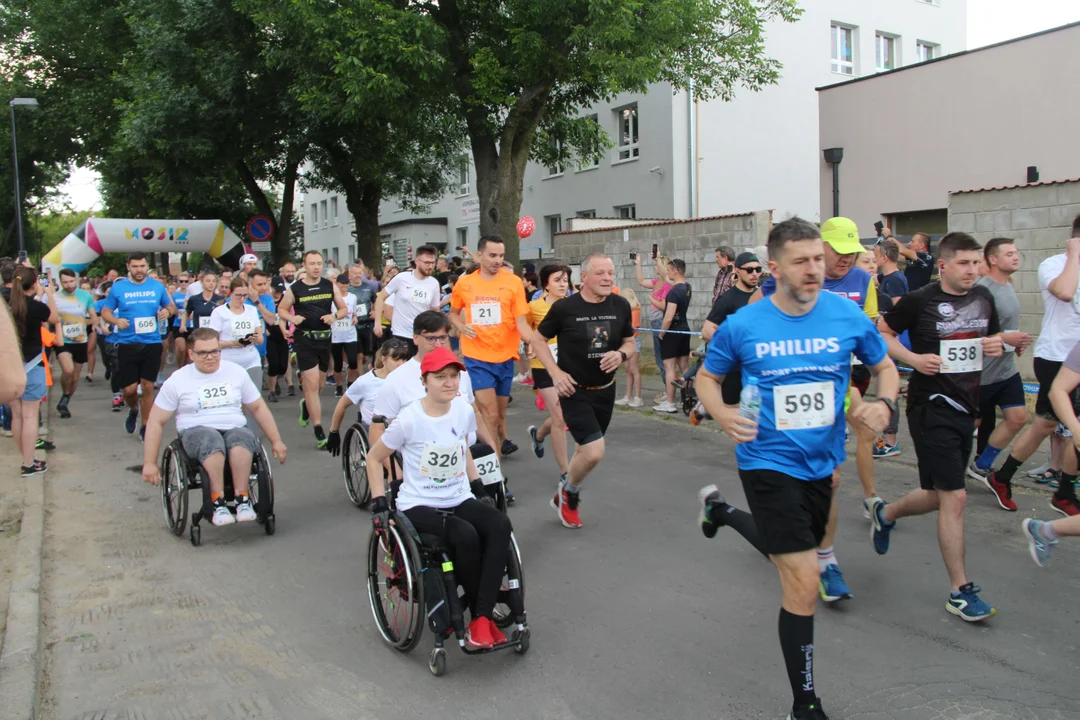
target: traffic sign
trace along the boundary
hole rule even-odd
[[[265,241],[269,239],[273,231],[273,224],[272,220],[265,216],[255,216],[249,220],[246,227],[247,235],[254,241]]]
[[[271,252],[271,241],[253,241],[250,245],[252,252]]]

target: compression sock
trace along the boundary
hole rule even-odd
[[[216,503],[216,502],[224,497],[224,492],[213,492],[212,490],[210,494],[212,503]]]
[[[569,493],[578,494],[580,491],[580,486],[574,484],[568,480],[566,480],[563,485],[564,490]]]
[[[790,613],[782,608],[779,615],[779,638],[793,694],[795,707],[812,705],[817,702],[813,678],[813,646],[814,620],[813,616],[801,616]]]
[[[1060,500],[1077,500],[1075,487],[1075,483],[1077,479],[1078,475],[1068,475],[1062,472],[1060,478],[1059,487],[1055,493],[1054,498]]]
[[[1010,454],[1006,459],[1001,468],[994,473],[996,480],[1005,484],[1009,484],[1015,473],[1019,468],[1022,462],[1018,460]]]
[[[819,568],[819,572],[824,572],[831,565],[838,565],[835,555],[833,546],[826,549],[818,549],[817,556]]]
[[[768,553],[764,548],[758,528],[751,514],[725,503],[711,506],[710,519],[718,526],[728,526],[734,529],[764,557],[768,558]]]
[[[987,445],[983,451],[978,457],[975,462],[976,467],[983,470],[989,470],[1002,450],[1001,448],[995,448],[989,445]]]

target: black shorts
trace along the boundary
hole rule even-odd
[[[88,343],[75,343],[65,342],[63,345],[56,348],[57,355],[64,353],[69,353],[72,357],[72,361],[76,364],[86,364],[88,357]]]
[[[152,382],[156,380],[160,370],[162,349],[162,343],[149,344],[137,343],[117,343],[118,373],[121,387],[127,387],[137,384],[140,380]]]
[[[357,350],[360,355],[370,357],[374,355],[376,350],[375,339],[372,325],[362,326],[364,325],[357,325]]]
[[[267,369],[267,375],[271,377],[279,377],[284,375],[288,369],[289,355],[289,349],[287,341],[278,333],[270,333],[267,337],[266,347]]]
[[[329,339],[323,341],[307,339],[298,334],[294,336],[293,344],[297,362],[297,368],[301,373],[317,367],[320,372],[326,373],[330,365],[330,355],[331,343]]]
[[[600,390],[590,390],[580,387],[570,397],[559,397],[565,423],[577,445],[584,445],[603,438],[609,425],[613,413],[616,390],[615,382]]]
[[[851,378],[851,385],[859,391],[860,395],[865,396],[871,382],[872,374],[869,368],[865,365],[854,365],[851,369],[850,380]]]
[[[334,372],[339,373],[343,371],[346,361],[350,370],[355,370],[358,366],[358,358],[357,353],[358,345],[357,341],[343,343],[333,343],[331,346],[331,355],[333,360]]]
[[[824,537],[829,516],[833,490],[831,477],[811,481],[801,480],[774,470],[740,470],[739,474],[750,510],[759,531],[764,548],[769,554],[781,555],[817,549]]]
[[[553,387],[553,381],[548,370],[541,368],[531,368],[531,373],[535,389],[544,389]]]
[[[690,356],[690,336],[685,334],[677,334],[668,332],[660,341],[660,346],[661,358],[665,360]]]
[[[974,417],[967,413],[959,411],[940,398],[936,398],[923,404],[908,408],[907,414],[909,429],[918,462],[920,487],[925,490],[953,491],[966,489],[965,470],[973,448]]]
[[[1049,396],[1049,392],[1056,376],[1063,363],[1034,357],[1033,362],[1034,373],[1039,384],[1039,389],[1035,405],[1035,414],[1049,420],[1060,421],[1053,409]]]
[[[1021,375],[1017,373],[1005,380],[981,386],[979,395],[980,417],[989,417],[994,415],[996,408],[1006,409],[1019,406],[1026,406],[1026,402]]]
[[[174,340],[178,338],[185,339],[188,333],[188,329],[177,326],[172,326],[169,331],[168,336]]]

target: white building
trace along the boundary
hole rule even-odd
[[[552,236],[576,217],[673,218],[721,215],[771,209],[777,219],[795,215],[819,221],[820,171],[817,87],[911,64],[966,49],[967,0],[814,0],[802,3],[805,12],[797,23],[771,23],[767,30],[767,53],[783,64],[780,82],[757,93],[739,89],[734,102],[711,101],[693,103],[686,92],[673,93],[667,84],[655,85],[647,95],[621,95],[611,103],[583,110],[583,114],[594,115],[617,144],[603,161],[591,167],[548,168],[530,163],[525,174],[522,213],[537,219],[537,233],[522,242],[522,257],[534,257],[552,246]],[[429,213],[417,215],[402,209],[395,198],[383,201],[380,214],[382,237],[400,261],[425,241],[451,250],[462,243],[475,248],[479,223],[474,171],[466,158],[456,191],[431,204]],[[343,214],[345,199],[315,191],[303,198],[307,247],[326,251],[340,262],[351,260],[352,227]],[[868,124],[889,107],[861,108]],[[901,104],[906,100],[897,96],[889,102]]]

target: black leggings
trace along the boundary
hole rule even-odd
[[[97,344],[104,366],[111,372],[110,381],[111,389],[114,394],[121,392],[120,380],[118,370],[118,357],[116,343],[104,342],[103,337],[99,336]]]
[[[284,375],[288,369],[289,357],[289,351],[288,342],[278,333],[268,333],[266,344],[267,372],[268,377],[279,377]]]
[[[403,511],[419,533],[443,536],[450,546],[457,580],[464,588],[470,604],[472,618],[492,616],[508,559],[512,527],[509,519],[504,513],[471,497],[455,508],[440,510],[427,506],[418,506]],[[444,519],[440,512],[453,512]]]
[[[344,343],[333,343],[331,346],[331,355],[333,362],[334,372],[339,373],[343,371],[346,361],[350,370],[356,370],[358,367],[358,340]]]

